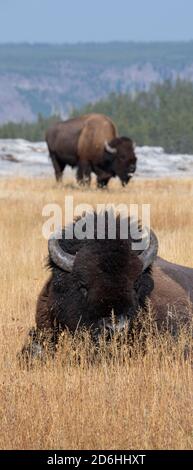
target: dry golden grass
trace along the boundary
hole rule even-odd
[[[93,365],[87,362],[87,347],[77,340],[80,360],[77,360],[69,338],[64,341],[64,346],[58,353],[57,359],[43,366],[37,365],[30,371],[20,369],[17,363],[16,354],[21,348],[28,330],[34,323],[34,317],[36,298],[47,276],[44,266],[44,260],[47,253],[47,243],[41,236],[42,218],[41,214],[44,204],[56,201],[64,206],[64,195],[73,194],[75,203],[86,202],[92,204],[112,202],[117,203],[151,203],[151,222],[158,236],[160,244],[160,255],[172,261],[193,266],[193,180],[133,180],[127,189],[121,189],[118,183],[112,183],[109,191],[83,190],[70,184],[57,188],[52,180],[0,179],[1,246],[0,361],[1,384],[0,389],[0,420],[1,424],[0,447],[4,449],[44,449],[48,448],[69,449],[126,449],[130,448],[157,449],[193,449],[193,372],[189,360],[183,362],[182,355],[184,338],[176,345],[171,345],[172,353],[168,346],[170,342],[169,338],[157,338],[156,342],[150,337],[148,342],[147,353],[143,355],[137,345],[135,354],[130,359],[124,345],[119,354],[115,347],[110,364],[106,352]]]

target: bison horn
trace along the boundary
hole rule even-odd
[[[110,146],[108,142],[106,140],[104,146],[107,152],[112,154],[116,154],[117,153],[117,149]]]
[[[75,255],[72,255],[66,252],[60,247],[57,235],[57,233],[56,233],[52,235],[48,241],[48,249],[50,257],[55,264],[64,271],[71,272],[72,270],[75,258]]]
[[[155,259],[157,255],[158,249],[158,240],[155,234],[151,229],[150,231],[150,242],[148,248],[144,249],[144,251],[138,256],[141,261],[142,261],[143,265],[143,271],[144,271],[152,264]]]

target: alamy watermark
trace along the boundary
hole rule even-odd
[[[42,234],[44,238],[48,240],[52,236],[58,239],[62,239],[62,227],[65,227],[65,233],[63,236],[67,239],[72,239],[75,237],[80,240],[87,238],[88,239],[116,239],[117,235],[116,215],[119,215],[120,222],[119,226],[120,232],[118,236],[121,239],[128,239],[129,236],[132,241],[132,250],[136,250],[143,249],[147,244],[147,238],[150,237],[150,204],[143,204],[140,206],[137,204],[105,204],[97,204],[95,208],[88,204],[79,204],[75,206],[73,196],[66,196],[64,200],[64,208],[55,203],[51,203],[44,206],[42,212],[42,216],[47,218],[42,227]],[[138,223],[140,218],[140,228]]]

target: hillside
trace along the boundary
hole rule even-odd
[[[103,44],[47,45],[31,45],[27,44],[15,45],[9,44],[0,46],[0,123],[11,121],[32,121],[36,119],[38,113],[48,116],[56,112],[66,116],[71,112],[74,107],[80,107],[89,102],[94,102],[106,97],[110,92],[123,93],[133,92],[140,90],[147,90],[153,82],[162,82],[167,79],[174,80],[178,77],[193,81],[193,41],[188,42],[158,43],[123,43],[119,42]]]

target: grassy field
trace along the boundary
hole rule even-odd
[[[114,343],[112,360],[109,364],[105,352],[101,354],[100,360],[91,365],[87,360],[87,346],[78,341],[76,346],[81,360],[76,360],[77,356],[71,346],[71,339],[67,338],[55,361],[50,361],[44,366],[38,365],[29,371],[20,369],[16,359],[16,353],[21,349],[28,330],[34,323],[34,315],[37,296],[48,275],[44,267],[47,250],[47,243],[43,238],[41,232],[43,220],[41,215],[43,206],[47,203],[56,202],[64,206],[64,195],[73,194],[75,203],[86,202],[95,205],[99,203],[151,203],[151,223],[159,238],[159,254],[169,260],[193,267],[193,180],[133,180],[126,189],[121,189],[118,183],[112,183],[109,191],[81,190],[76,185],[72,188],[71,183],[57,189],[52,180],[0,179],[0,212],[1,216],[0,245],[1,249],[0,356],[0,420],[1,424],[0,449],[44,449],[48,448],[73,449],[193,449],[193,374],[190,362],[182,360],[183,336],[178,345],[172,345],[173,352],[168,346],[170,342],[169,338],[157,338],[156,345],[150,334],[146,356],[142,354],[137,344],[134,356],[129,358],[124,346],[119,354]],[[64,359],[70,356],[71,360]]]

